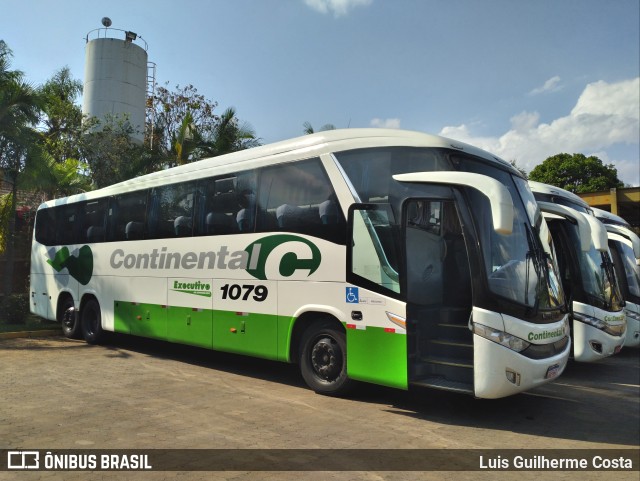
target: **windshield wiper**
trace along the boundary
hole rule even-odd
[[[611,260],[607,254],[603,252],[601,255],[602,261],[601,268],[606,276],[609,283],[610,289],[608,301],[607,309],[611,309],[613,305],[614,298],[617,285],[614,271],[613,264]]]
[[[529,292],[530,261],[533,263],[534,269],[537,276],[537,286],[540,286],[540,279],[541,265],[545,264],[541,261],[540,252],[540,248],[536,246],[535,238],[530,226],[526,223],[523,223],[524,225],[529,249],[526,254],[525,283],[525,293],[524,297],[525,305],[529,305],[528,296]],[[538,311],[539,296],[535,295],[534,311]]]

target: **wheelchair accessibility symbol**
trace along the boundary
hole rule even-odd
[[[346,302],[349,303],[359,303],[359,292],[358,288],[352,287],[347,287],[346,290]]]

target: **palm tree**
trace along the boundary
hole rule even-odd
[[[37,147],[38,134],[34,128],[40,117],[40,100],[34,88],[23,79],[23,73],[16,70],[11,70],[11,61],[12,53],[4,41],[0,41],[0,165],[5,181],[11,185],[11,191],[4,203],[7,215],[3,216],[4,223],[0,227],[0,231],[3,235],[0,241],[0,249],[4,248],[6,259],[3,277],[5,301],[12,292],[15,222],[15,209],[18,190],[18,179]]]
[[[307,135],[315,133],[315,131],[310,122],[306,121],[303,124],[303,131],[305,135]],[[325,124],[317,131],[319,132],[321,131],[334,130],[336,129],[335,125],[331,124]]]
[[[43,149],[38,149],[33,155],[30,162],[27,166],[20,182],[23,188],[41,194],[41,200],[45,201],[58,197],[63,197],[92,190],[92,182],[88,175],[82,173],[87,167],[78,160],[73,158],[68,158],[61,162],[57,161],[51,154]]]
[[[247,149],[260,145],[260,139],[256,137],[255,130],[247,123],[239,124],[234,107],[229,107],[224,111],[214,129],[213,133],[200,147],[203,153],[210,156],[216,156]]]

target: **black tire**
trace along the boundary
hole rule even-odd
[[[304,333],[301,340],[300,357],[300,371],[305,381],[311,389],[320,394],[335,396],[343,395],[351,389],[354,382],[347,377],[346,348],[346,334],[332,321],[321,321],[310,326]]]
[[[82,338],[82,331],[81,326],[73,300],[70,296],[65,296],[60,305],[58,311],[58,320],[61,322],[63,334],[68,338],[73,339],[78,339]]]
[[[80,312],[80,316],[83,336],[86,342],[90,344],[98,344],[104,339],[105,335],[101,325],[101,312],[99,304],[96,299],[88,299],[82,307]]]

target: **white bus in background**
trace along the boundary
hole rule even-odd
[[[625,347],[636,347],[640,345],[640,238],[631,230],[631,226],[622,218],[602,209],[593,208],[594,215],[603,223],[607,231],[609,247],[621,292],[625,301],[625,311],[627,322],[627,330]]]
[[[555,247],[563,288],[571,307],[573,354],[575,361],[591,362],[603,359],[619,351],[625,342],[626,324],[623,301],[618,285],[608,247],[606,231],[602,223],[595,218],[590,207],[578,196],[563,189],[538,182],[529,181],[531,188],[550,229]]]
[[[37,211],[31,261],[32,312],[62,322],[65,334],[98,344],[108,330],[299,364],[303,379],[318,393],[342,395],[355,380],[402,388],[418,385],[471,394],[480,398],[498,398],[533,388],[557,377],[566,366],[571,346],[567,310],[551,251],[547,227],[524,177],[508,163],[469,145],[416,132],[376,129],[354,129],[323,132],[193,163],[136,178],[106,188],[44,203]]]

